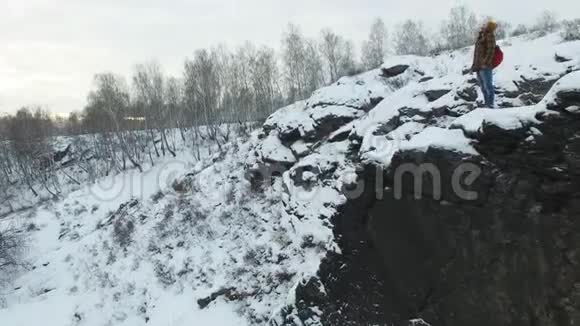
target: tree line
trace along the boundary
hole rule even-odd
[[[460,5],[450,9],[448,17],[441,22],[439,32],[427,32],[422,21],[409,19],[397,24],[390,34],[383,19],[377,18],[372,22],[367,39],[363,41],[358,55],[354,41],[338,34],[326,27],[314,38],[306,37],[297,25],[289,24],[282,37],[280,50],[265,46],[258,47],[249,42],[232,50],[223,45],[194,51],[193,56],[185,59],[181,76],[167,76],[158,62],[150,62],[136,65],[130,78],[109,72],[95,74],[93,87],[88,96],[86,105],[80,112],[72,112],[67,119],[50,117],[50,134],[73,134],[105,132],[120,129],[141,128],[162,135],[165,128],[188,128],[195,125],[247,121],[259,121],[281,106],[306,98],[315,90],[340,78],[379,67],[387,55],[429,55],[473,45],[479,26],[489,17],[478,17],[468,6]],[[538,31],[551,32],[561,24],[553,12],[545,11],[539,16],[534,24],[513,26],[506,21],[498,20],[498,38]],[[8,124],[18,123],[21,119],[10,121],[12,117],[0,118],[0,136],[4,139],[12,138]],[[37,108],[24,108],[20,111],[39,111]]]

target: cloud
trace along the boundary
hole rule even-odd
[[[307,35],[317,36],[321,28],[329,27],[359,43],[367,35],[370,22],[374,17],[380,16],[391,26],[407,18],[423,19],[428,27],[436,31],[440,20],[445,17],[450,7],[459,3],[455,0],[441,0],[434,2],[419,0],[394,1],[374,0],[359,1],[347,0],[291,0],[168,0],[164,1],[138,0],[3,0],[0,6],[0,111],[14,111],[23,105],[38,104],[47,106],[54,111],[70,111],[82,108],[91,85],[93,73],[111,70],[128,76],[134,64],[154,59],[160,62],[168,73],[180,75],[184,58],[192,55],[195,49],[223,43],[234,46],[247,40],[279,48],[281,35],[289,21],[298,24]],[[544,0],[529,0],[524,4],[520,1],[491,0],[483,1],[464,1],[481,16],[490,15],[508,20],[514,24],[529,21],[547,6]],[[576,0],[552,0],[549,5],[563,17],[568,17],[580,11],[580,3]]]

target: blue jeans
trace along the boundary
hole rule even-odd
[[[491,68],[485,68],[477,72],[477,77],[483,93],[486,107],[493,108],[494,106],[495,92],[493,84],[493,73]]]

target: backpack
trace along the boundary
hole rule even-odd
[[[498,67],[503,61],[504,56],[503,52],[499,46],[496,46],[493,58],[492,65],[494,69]]]

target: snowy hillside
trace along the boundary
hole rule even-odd
[[[580,54],[580,41],[563,43],[558,33],[539,38],[525,36],[501,41],[506,60],[495,73],[498,110],[478,109],[480,95],[473,75],[465,72],[471,63],[472,48],[430,57],[390,57],[382,68],[344,79],[317,91],[310,98],[279,110],[267,119],[263,127],[248,140],[237,139],[226,146],[222,153],[200,162],[186,154],[158,163],[141,174],[135,171],[105,178],[92,185],[83,185],[60,200],[12,214],[0,221],[1,225],[21,228],[26,241],[25,266],[13,274],[0,293],[0,320],[3,325],[168,325],[318,325],[329,321],[326,310],[307,299],[327,291],[321,282],[313,282],[325,257],[341,253],[334,219],[349,200],[356,201],[356,185],[361,167],[369,164],[388,168],[397,153],[440,148],[470,156],[479,156],[472,136],[486,123],[505,129],[524,129],[532,142],[537,135],[532,125],[539,124],[537,113],[550,113],[563,91],[577,91],[580,84]],[[347,318],[348,307],[334,308],[340,312],[332,318]]]

